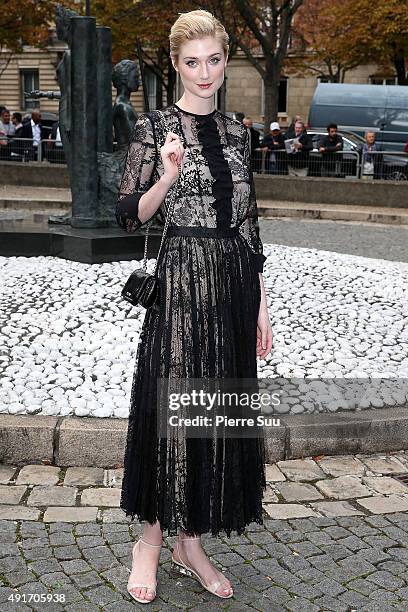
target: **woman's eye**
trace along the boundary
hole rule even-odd
[[[220,62],[220,58],[213,58],[209,61],[215,64],[219,63]],[[186,65],[192,67],[193,64],[195,64],[197,63],[193,60],[188,60],[190,61],[186,62]]]

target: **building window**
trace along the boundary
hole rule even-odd
[[[278,97],[278,114],[287,114],[287,109],[288,87],[288,79],[289,78],[285,77],[280,80],[279,86]],[[264,115],[264,82],[265,81],[261,80],[261,115]]]
[[[28,94],[32,91],[39,89],[39,74],[38,69],[20,69],[20,83],[21,91],[20,89],[21,110],[24,110],[38,108],[40,107],[40,99],[30,99]]]
[[[287,99],[288,83],[288,79],[286,78],[282,78],[284,79],[281,79],[279,84],[278,103],[278,113],[288,114],[287,113]]]
[[[156,86],[157,78],[155,73],[147,66],[145,68],[145,85],[147,89],[147,93],[149,105],[149,109],[156,109]]]
[[[370,77],[370,84],[379,85],[396,85],[396,77]]]

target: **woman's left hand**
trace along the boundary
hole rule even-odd
[[[271,351],[272,345],[272,329],[267,308],[265,304],[261,304],[257,324],[257,343],[256,352],[259,357],[263,359]]]

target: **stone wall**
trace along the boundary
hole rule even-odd
[[[255,187],[258,200],[266,200],[336,204],[344,205],[351,204],[390,207],[408,207],[408,182],[378,181],[373,182],[356,179],[317,178],[311,177],[304,178],[284,176],[255,175]],[[69,187],[69,180],[66,166],[52,164],[48,165],[35,162],[24,164],[9,162],[0,162],[0,185],[31,185],[41,187]]]

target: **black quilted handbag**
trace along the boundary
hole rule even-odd
[[[165,223],[153,274],[149,274],[146,269],[147,267],[147,246],[149,226],[151,222],[147,225],[146,231],[144,252],[143,267],[132,272],[125,284],[122,290],[121,294],[123,298],[134,306],[140,305],[147,309],[152,307],[159,308],[160,298],[160,284],[157,275],[157,264],[162,246],[173,211],[179,177],[178,177],[171,195],[171,201],[169,205],[168,212]],[[159,111],[159,112],[165,125],[165,121],[163,113]],[[179,176],[180,174],[180,166],[179,168]]]

